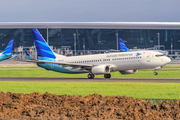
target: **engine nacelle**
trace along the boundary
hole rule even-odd
[[[122,74],[134,74],[138,72],[137,68],[136,70],[130,70],[118,71]]]
[[[106,74],[110,73],[110,69],[109,66],[105,65],[98,65],[100,66],[96,66],[92,68],[92,74]]]

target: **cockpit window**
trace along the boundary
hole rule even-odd
[[[155,55],[156,57],[160,57],[165,55],[160,54],[162,55]]]

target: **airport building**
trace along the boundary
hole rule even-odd
[[[18,48],[20,46],[26,47],[30,47],[34,46],[34,43],[31,28],[37,28],[50,46],[53,46],[53,49],[70,49],[74,52],[75,51],[88,51],[90,50],[95,51],[100,50],[98,51],[105,50],[119,50],[120,48],[118,40],[121,37],[129,49],[141,49],[148,48],[168,50],[180,50],[180,22],[0,22],[0,50],[4,50],[6,46],[11,39],[14,39],[14,48]]]

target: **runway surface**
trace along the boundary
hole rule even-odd
[[[159,79],[153,78],[155,79],[151,78],[153,79],[147,78],[113,78],[109,79],[101,78],[90,79],[86,78],[53,78],[35,77],[37,78],[33,77],[0,77],[0,81],[24,81],[39,82],[37,81],[42,82],[146,82],[163,83],[180,83],[180,79]]]

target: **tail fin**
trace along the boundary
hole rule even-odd
[[[11,57],[14,58],[15,58],[17,53],[17,52]]]
[[[54,61],[56,58],[57,54],[54,53],[46,42],[37,29],[32,29],[33,36],[37,52],[38,58],[39,60]],[[62,55],[57,55],[60,57],[62,57]]]
[[[29,60],[34,60],[29,54],[26,49],[24,49],[27,56]]]
[[[14,40],[11,40],[8,45],[5,49],[2,54],[6,55],[11,56],[12,49]]]
[[[120,49],[121,47],[120,51],[125,52],[129,51],[128,50],[128,49],[121,38],[119,38]]]

